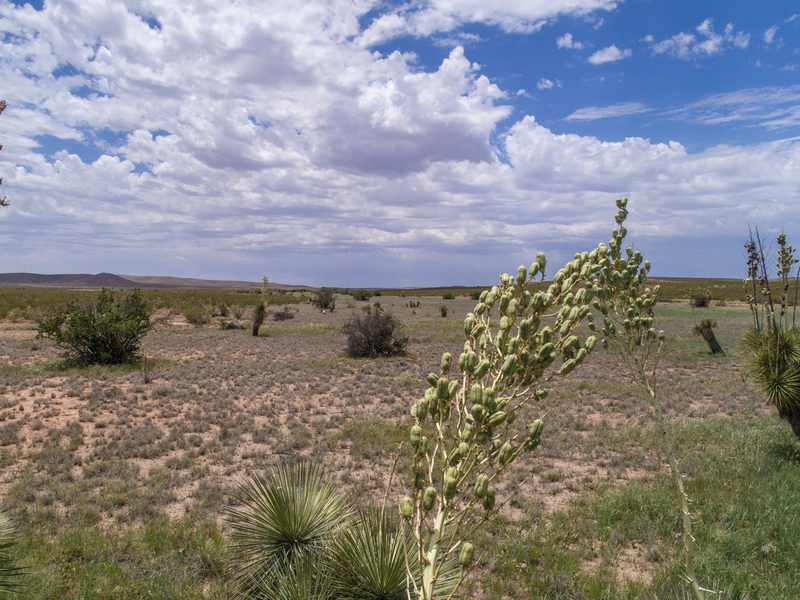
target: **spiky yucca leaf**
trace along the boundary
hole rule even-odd
[[[0,591],[5,591],[14,593],[20,591],[21,581],[21,577],[24,573],[24,570],[12,565],[11,556],[11,550],[16,543],[16,533],[13,524],[8,516],[4,513],[0,511]]]
[[[350,510],[343,498],[335,492],[329,482],[323,479],[323,470],[319,465],[312,463],[282,463],[269,474],[251,474],[240,486],[237,498],[242,507],[228,509],[226,519],[231,529],[232,572],[237,579],[242,593],[252,596],[253,589],[264,589],[265,581],[280,580],[284,575],[294,573],[300,561],[309,556],[321,558],[336,529],[349,520]]]
[[[275,565],[272,571],[264,573],[262,577],[253,580],[248,591],[238,594],[252,600],[332,600],[331,587],[331,580],[328,565],[325,561],[321,561],[312,553],[296,559],[292,565]]]
[[[753,383],[781,413],[790,410],[800,409],[800,329],[785,327],[770,327],[760,332],[754,327],[749,329],[745,334],[742,341],[746,369]]]

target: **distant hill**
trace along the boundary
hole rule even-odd
[[[117,275],[109,273],[92,274],[61,274],[55,275],[24,273],[6,273],[0,275],[0,286],[27,287],[99,288],[106,287],[118,289],[132,288],[137,287],[155,289],[200,289],[257,288],[261,286],[261,282],[208,280],[187,278],[147,276]],[[290,286],[278,284],[269,284],[270,289],[287,289],[306,286]]]

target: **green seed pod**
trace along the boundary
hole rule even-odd
[[[542,433],[544,428],[544,422],[540,419],[536,419],[533,423],[530,428],[530,438],[535,439],[541,438]]]
[[[474,545],[468,542],[463,542],[459,555],[459,563],[461,567],[465,569],[469,568],[473,560],[474,554]]]
[[[491,431],[483,431],[477,435],[476,441],[479,445],[483,445],[490,441],[492,433]]]
[[[428,410],[428,402],[424,399],[420,399],[415,406],[416,407],[415,414],[416,418],[423,422],[426,417]]]
[[[466,352],[462,352],[459,357],[458,364],[459,368],[462,372],[466,371],[466,364],[467,354]]]
[[[587,354],[587,350],[584,348],[580,348],[582,349],[579,349],[575,357],[576,363],[581,364],[585,358]]]
[[[471,442],[475,435],[475,428],[471,423],[466,423],[461,433],[461,439],[465,442]]]
[[[551,327],[547,326],[540,332],[541,341],[544,345],[550,342],[552,337],[552,333],[550,328]]]
[[[404,519],[409,520],[413,517],[414,513],[414,506],[413,502],[411,498],[406,496],[401,499],[400,507],[402,515]]]
[[[471,334],[472,330],[475,326],[476,320],[474,315],[470,313],[464,320],[464,330],[465,336],[469,336]]]
[[[498,326],[501,331],[505,331],[509,329],[511,324],[511,323],[507,316],[503,316],[502,318],[501,316],[500,322]]]
[[[489,292],[488,290],[483,290],[480,294],[479,298],[480,302],[485,302],[485,300]]]
[[[465,370],[468,372],[474,372],[478,364],[478,358],[476,353],[472,351],[466,352],[467,356],[465,362]]]
[[[428,401],[429,405],[429,410],[431,409],[431,405],[433,401],[437,399],[435,387],[431,387],[426,389],[424,396],[424,399]]]
[[[456,394],[459,386],[458,381],[454,380],[454,381],[450,382],[448,386],[448,399],[449,399],[453,398]]]
[[[448,457],[448,465],[454,466],[458,464],[462,459],[461,453],[458,447],[452,451]]]
[[[498,457],[501,465],[505,465],[509,463],[512,459],[515,451],[515,449],[510,442],[506,442],[500,449]]]
[[[447,352],[443,354],[441,361],[441,369],[443,374],[448,374],[451,368],[452,356],[450,353]]]
[[[524,284],[527,279],[527,269],[523,266],[519,266],[516,275],[516,279],[518,284]]]
[[[577,363],[575,359],[567,359],[562,366],[559,372],[559,374],[563,375],[567,375],[569,373],[573,370]]]
[[[540,389],[536,391],[536,395],[537,399],[541,400],[545,399],[548,395],[548,390],[543,388],[540,388]]]
[[[427,473],[426,469],[422,466],[418,466],[415,474],[414,485],[415,489],[421,489],[426,486],[427,478]]]
[[[448,467],[444,475],[442,486],[442,494],[446,500],[450,500],[454,497],[457,490],[458,478],[458,470],[454,467]]]
[[[481,303],[475,306],[474,313],[479,316],[483,314],[486,310],[487,306],[486,304]]]
[[[596,341],[597,341],[595,336],[590,336],[590,337],[586,339],[584,346],[589,352],[593,351],[596,345]]]
[[[417,425],[413,425],[410,430],[410,441],[412,446],[416,448],[419,444],[421,439],[422,433],[422,428]]]
[[[473,384],[470,390],[470,400],[473,405],[483,405],[483,390],[481,384]]]
[[[505,409],[510,400],[510,397],[504,397],[499,400],[495,403],[494,410],[497,411],[501,411]]]
[[[485,323],[477,323],[472,329],[470,335],[474,338],[479,338],[483,334],[486,329]]]
[[[483,391],[483,405],[489,408],[491,408],[495,406],[497,391],[493,388],[488,388]]]
[[[509,355],[505,360],[501,369],[501,372],[506,375],[509,375],[513,373],[516,367],[517,359],[516,355]]]
[[[431,510],[435,504],[437,497],[437,491],[433,486],[429,486],[425,491],[423,495],[422,503],[423,509],[427,512]]]
[[[516,316],[519,311],[519,302],[516,298],[512,298],[512,299],[509,303],[507,311],[509,315]]]
[[[489,360],[485,359],[480,361],[475,369],[474,376],[479,379],[485,376],[488,372],[490,368],[491,364]]]
[[[560,286],[561,284],[564,280],[566,275],[565,271],[562,269],[558,271],[554,277],[554,285],[556,285]]]
[[[532,294],[526,290],[521,294],[519,302],[520,306],[524,309],[530,308],[532,301]]]
[[[551,342],[546,343],[539,349],[538,356],[541,361],[549,357],[552,353],[555,347],[555,345]]]
[[[439,376],[438,375],[433,373],[429,373],[426,378],[430,386],[435,388],[439,380]]]
[[[436,387],[436,394],[439,399],[448,399],[448,392],[449,382],[446,377],[443,377],[438,380]]]
[[[418,455],[426,455],[430,447],[430,441],[428,437],[423,435],[421,438],[418,450]]]
[[[479,474],[476,479],[475,488],[475,496],[481,499],[485,498],[489,484],[489,477],[484,474]]]
[[[559,330],[561,337],[565,337],[568,335],[572,328],[572,322],[568,319],[564,321]]]
[[[516,420],[517,416],[517,412],[516,410],[512,410],[507,413],[506,421],[510,424],[511,424]]]
[[[463,459],[468,457],[470,453],[470,445],[467,443],[462,441],[459,445],[458,448],[461,458]]]
[[[565,340],[562,346],[564,352],[568,352],[577,346],[579,341],[577,336],[571,335]]]
[[[532,300],[532,305],[535,310],[541,307],[544,301],[544,295],[542,292],[538,292],[533,295]]]
[[[511,295],[509,294],[503,294],[500,299],[500,303],[499,307],[501,311],[502,312],[503,312],[507,311],[509,304],[511,300]]]
[[[441,419],[443,421],[449,420],[451,413],[451,407],[449,403],[442,403],[439,410]]]
[[[479,422],[483,419],[485,414],[485,410],[483,406],[479,404],[474,404],[471,408],[471,414],[474,419]]]
[[[500,426],[506,420],[507,414],[500,410],[490,415],[486,425],[492,428]]]
[[[529,439],[525,441],[523,445],[526,451],[530,451],[534,450],[540,445],[541,441],[540,439]]]
[[[492,485],[487,486],[486,496],[482,499],[482,504],[485,510],[489,511],[493,509],[495,505],[496,499],[496,492]]]

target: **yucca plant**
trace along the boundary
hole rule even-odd
[[[716,321],[706,318],[703,319],[693,327],[693,334],[696,336],[702,337],[707,343],[712,354],[725,354],[714,333],[713,328],[717,326]]]
[[[258,336],[260,328],[263,324],[266,318],[267,312],[267,305],[264,300],[260,300],[254,307],[253,319],[252,334],[254,336]]]
[[[751,237],[745,246],[748,256],[748,277],[744,282],[746,290],[753,285],[753,295],[747,295],[753,318],[753,326],[746,332],[741,344],[745,370],[750,381],[777,409],[780,417],[788,421],[796,436],[800,439],[800,330],[795,323],[795,310],[789,315],[787,298],[792,270],[798,260],[794,258],[794,248],[786,243],[786,237],[783,233],[778,236],[777,271],[782,283],[779,309],[777,315],[771,293],[767,265],[767,258],[763,249],[763,243],[756,228],[756,238]],[[760,297],[756,286],[757,282],[761,286]],[[797,296],[796,291],[794,303],[796,310]]]
[[[11,557],[11,553],[12,549],[16,543],[16,533],[13,524],[8,516],[4,513],[0,511],[0,591],[4,591],[14,593],[19,593],[21,584],[21,577],[25,572],[21,569],[14,566]]]
[[[236,581],[240,595],[249,598],[281,598],[280,588],[293,580],[299,581],[303,572],[311,578],[328,579],[324,568],[303,570],[302,566],[308,559],[323,566],[328,547],[336,532],[350,521],[351,511],[344,499],[335,492],[329,480],[324,478],[322,467],[314,463],[294,463],[282,462],[270,474],[252,474],[240,485],[236,499],[241,506],[228,509],[226,519],[231,531],[232,574]],[[324,583],[305,582],[321,590]]]

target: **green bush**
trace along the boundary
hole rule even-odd
[[[455,298],[454,294],[449,292],[447,292],[443,294],[442,298],[446,300],[451,300]]]
[[[206,308],[201,306],[191,306],[183,309],[183,314],[189,323],[195,327],[200,327],[209,323],[211,319],[211,316]]]
[[[38,336],[54,339],[57,345],[65,349],[65,359],[83,365],[100,364],[109,365],[135,362],[139,357],[139,350],[143,338],[153,327],[150,318],[150,309],[140,290],[136,289],[118,302],[113,289],[103,288],[95,302],[73,298],[55,315],[38,322]]]
[[[335,296],[334,289],[323,287],[316,293],[316,296],[313,302],[320,310],[328,310],[333,311],[335,306]]]
[[[390,314],[381,311],[362,316],[354,315],[350,321],[344,326],[343,330],[347,337],[347,355],[355,358],[366,357],[388,356],[402,354],[408,341],[408,337],[401,335],[402,324]]]
[[[355,290],[352,292],[352,296],[355,300],[360,301],[368,301],[373,295],[372,291],[360,289],[362,290]]]
[[[440,308],[440,313],[443,318],[447,317],[448,311],[448,307],[445,305],[441,305]]]

